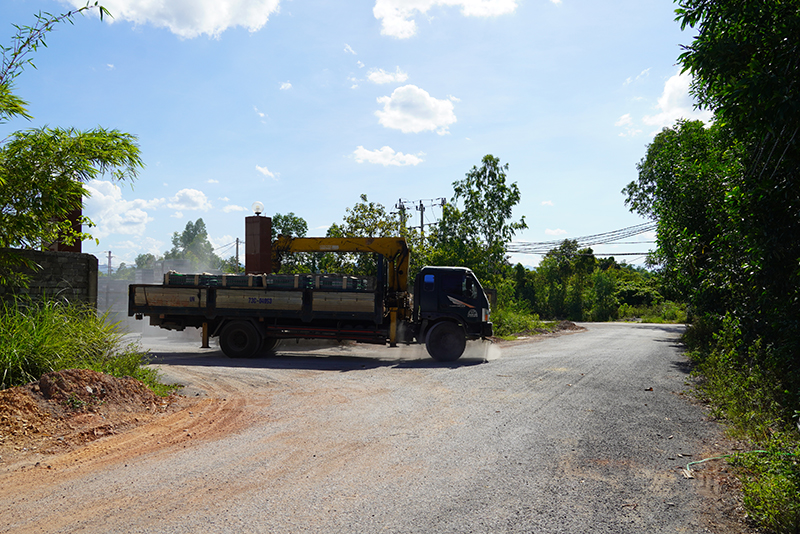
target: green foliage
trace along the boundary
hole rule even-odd
[[[512,302],[499,307],[492,311],[492,318],[494,333],[495,336],[504,337],[545,328],[545,324],[542,322],[537,314],[531,312],[530,308],[522,303]]]
[[[589,295],[589,318],[593,321],[608,321],[618,318],[619,310],[619,302],[616,296],[617,292],[616,287],[617,284],[612,272],[596,269],[591,276],[591,287],[588,291]]]
[[[296,237],[305,237],[308,229],[306,221],[301,217],[296,216],[292,211],[284,215],[279,213],[272,216],[272,239],[273,241],[280,235]]]
[[[277,272],[286,274],[290,274],[317,271],[316,262],[321,255],[309,253],[294,253],[296,254],[274,255],[273,262],[277,262],[279,265]],[[307,222],[302,218],[297,216],[292,212],[284,215],[277,213],[272,217],[272,236],[273,242],[279,235],[295,237],[305,237],[307,233]],[[235,263],[235,259],[231,258],[228,263],[232,261]]]
[[[617,313],[619,319],[627,321],[638,321],[646,323],[675,323],[679,324],[688,322],[687,308],[686,304],[669,301],[665,301],[657,304],[636,306],[625,304],[620,305]]]
[[[137,269],[152,269],[156,267],[156,263],[159,259],[155,255],[148,253],[140,254],[135,258],[135,265]]]
[[[483,157],[480,167],[473,167],[464,179],[453,183],[454,193],[451,204],[444,205],[442,217],[434,231],[430,260],[433,265],[461,265],[471,268],[482,281],[490,275],[497,275],[507,272],[506,247],[517,231],[528,228],[523,217],[518,221],[510,221],[513,209],[520,201],[520,192],[516,183],[506,184],[508,164],[502,165],[499,159],[490,154]],[[463,211],[457,207],[459,202],[463,202]]]
[[[119,377],[130,376],[142,381],[159,394],[166,394],[168,388],[158,382],[157,371],[142,367],[146,362],[147,354],[134,344],[125,345],[122,333],[117,329],[117,325],[108,323],[105,316],[98,316],[95,308],[81,304],[72,304],[61,300],[47,299],[40,301],[18,299],[14,302],[0,301],[0,386],[4,388],[25,384],[39,379],[43,373],[72,368],[85,368]]]
[[[695,306],[707,312],[721,314],[729,306],[735,291],[734,287],[741,275],[741,248],[733,236],[731,205],[725,186],[742,172],[740,146],[732,139],[730,130],[717,125],[705,128],[701,122],[680,120],[674,128],[665,128],[647,148],[647,155],[638,165],[639,179],[625,187],[626,203],[632,211],[657,221],[657,250],[649,260],[659,267],[667,292],[682,300],[687,299]]]
[[[118,180],[133,180],[142,166],[135,137],[115,130],[96,129],[82,132],[73,129],[44,128],[14,133],[0,150],[0,247],[36,248],[60,239],[67,244],[87,238],[88,234],[74,232],[66,218],[74,210],[81,207],[83,195],[88,194],[82,183],[109,172]],[[91,222],[84,218],[84,223]]]
[[[658,250],[653,260],[660,266],[667,297],[682,296],[689,301],[694,323],[686,337],[705,382],[702,389],[741,433],[756,442],[771,446],[786,428],[792,428],[792,440],[797,443],[792,417],[800,402],[800,271],[800,188],[796,187],[800,162],[800,40],[800,10],[796,2],[748,0],[679,0],[676,12],[682,27],[696,28],[695,37],[679,57],[680,64],[693,75],[692,91],[703,107],[714,111],[715,123],[710,128],[684,121],[656,136],[639,168],[639,180],[625,188],[630,209],[658,221]],[[797,532],[797,477],[777,470],[754,469],[750,483],[755,498],[746,498],[749,513],[777,531]],[[794,505],[789,507],[780,495],[793,493]],[[778,488],[778,494],[768,493],[767,488]]]
[[[119,266],[108,278],[116,280],[126,280],[131,281],[135,280],[136,267],[132,265],[130,266],[125,263],[126,262],[121,262]]]
[[[12,39],[12,46],[0,46],[0,53],[2,57],[2,65],[0,65],[0,86],[10,87],[11,82],[23,71],[26,65],[35,67],[30,54],[36,51],[40,46],[47,47],[45,37],[59,22],[68,22],[72,24],[76,15],[97,7],[101,21],[106,16],[111,16],[110,12],[96,1],[95,3],[88,2],[84,7],[59,15],[53,15],[49,13],[40,13],[36,15],[36,23],[32,26],[25,26],[13,25],[17,32]],[[5,110],[0,109],[0,123],[5,122],[9,115],[4,115]]]
[[[223,261],[213,253],[213,247],[209,241],[205,223],[201,217],[194,222],[188,221],[182,233],[174,232],[172,238],[173,249],[164,253],[164,259],[185,259],[190,261],[195,271],[201,271],[218,268]]]
[[[742,488],[744,504],[751,518],[771,531],[778,534],[795,534],[800,524],[800,462],[798,458],[800,446],[786,443],[781,446],[772,446],[761,454],[737,454],[730,461],[743,476],[743,484]]]
[[[20,267],[37,268],[24,262],[5,247],[38,248],[59,240],[67,244],[92,237],[86,233],[74,231],[66,217],[82,205],[82,198],[87,192],[83,186],[84,182],[108,173],[116,180],[133,180],[142,166],[135,136],[117,131],[100,128],[85,131],[46,127],[10,134],[0,147],[0,285],[25,285],[26,279],[18,274]],[[76,14],[98,7],[101,17],[109,13],[96,3],[84,7],[58,16],[46,13],[37,15],[37,22],[32,26],[18,26],[10,47],[0,46],[2,61],[0,68],[0,125],[14,118],[30,118],[24,101],[13,93],[13,81],[32,61],[30,55],[41,46],[46,46],[45,37],[59,22],[71,22]],[[81,223],[92,227],[91,221],[83,217]]]
[[[382,204],[368,200],[367,194],[360,194],[360,200],[352,208],[348,208],[341,224],[333,223],[325,236],[342,238],[351,237],[359,238],[370,237],[404,237],[409,245],[410,256],[409,261],[409,280],[412,281],[421,268],[431,263],[429,259],[431,249],[430,240],[414,229],[409,229],[404,226],[398,213],[389,213]],[[349,274],[374,275],[377,271],[376,259],[372,255],[359,253],[347,254],[328,254],[315,255],[317,268],[324,272],[333,272]]]

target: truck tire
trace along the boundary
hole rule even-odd
[[[258,353],[262,343],[262,338],[261,334],[253,324],[248,321],[234,321],[227,324],[223,329],[220,335],[220,345],[224,353],[231,358],[252,358]]]
[[[272,337],[264,337],[260,349],[263,354],[272,354],[279,343],[279,339]]]
[[[436,324],[427,331],[426,338],[426,348],[428,352],[433,359],[438,361],[449,362],[457,360],[464,352],[466,345],[466,337],[463,329],[458,325],[452,322],[444,321]]]

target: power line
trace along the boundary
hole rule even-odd
[[[422,199],[411,201],[400,198],[395,206],[399,211],[402,225],[405,226],[407,218],[406,211],[412,206],[418,211],[420,212],[420,226],[413,226],[410,228],[420,228],[420,232],[424,234],[424,226],[426,225],[434,224],[427,222],[426,224],[425,213],[426,209],[432,209],[435,207],[443,207],[446,203],[446,199],[442,197],[438,198],[432,199]]]
[[[626,242],[617,243],[624,239],[656,230],[657,225],[653,222],[649,222],[608,232],[569,239],[577,242],[579,248],[583,248],[612,243],[622,244]],[[521,254],[546,254],[555,248],[558,248],[566,238],[557,240],[540,242],[511,242],[507,247],[507,252]],[[617,255],[640,255],[648,253],[617,253]],[[595,255],[614,255],[612,254],[605,254],[595,253]]]

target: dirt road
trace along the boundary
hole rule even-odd
[[[736,505],[727,488],[701,470],[696,479],[686,480],[681,473],[687,462],[727,452],[718,426],[684,395],[687,365],[677,343],[681,327],[664,325],[589,324],[586,331],[558,337],[519,341],[500,347],[474,346],[471,353],[454,364],[436,364],[420,349],[352,346],[309,349],[287,344],[273,358],[231,361],[218,351],[194,349],[195,345],[155,346],[156,362],[167,379],[182,383],[193,406],[128,432],[103,438],[70,453],[41,459],[39,464],[0,469],[0,532],[208,533],[239,532],[539,532],[543,533],[746,532],[731,509]]]

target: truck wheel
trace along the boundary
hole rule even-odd
[[[279,338],[268,337],[264,337],[260,349],[262,353],[266,354],[270,354],[274,352],[274,349],[278,346],[279,342]]]
[[[223,329],[220,335],[220,345],[224,353],[231,358],[251,358],[257,354],[262,342],[262,337],[260,333],[253,324],[247,321],[235,321],[226,325]]]
[[[463,329],[456,324],[448,321],[444,321],[436,324],[426,333],[426,348],[431,357],[435,360],[440,361],[456,361],[463,353],[466,346],[466,338]]]

